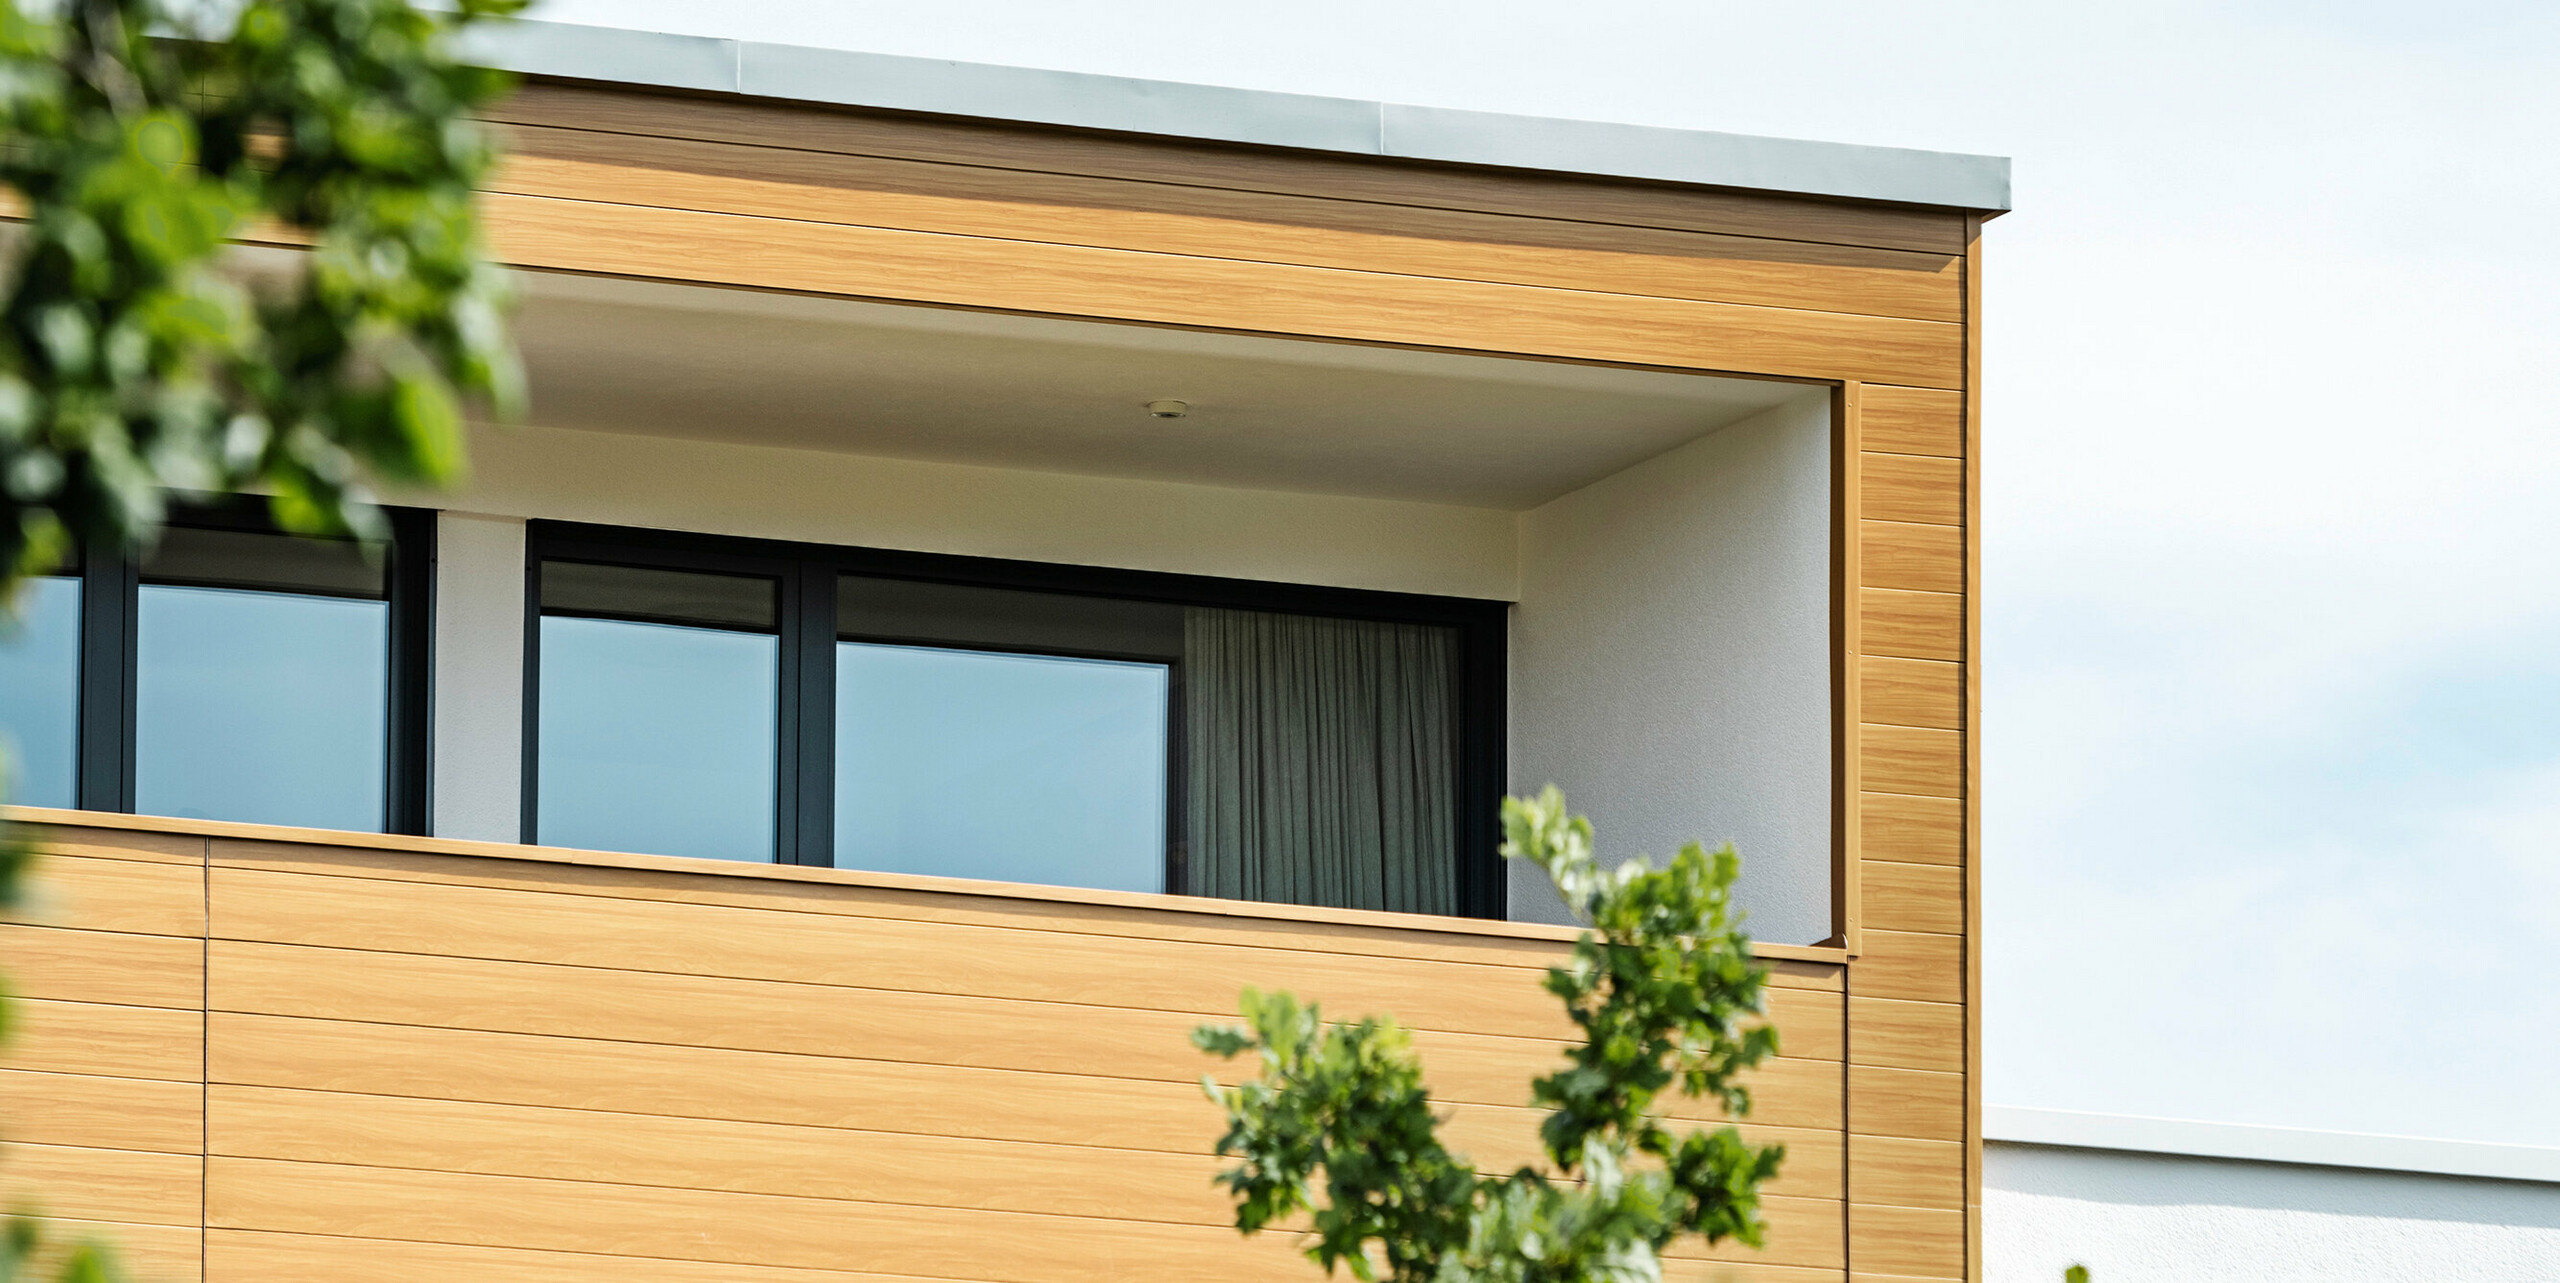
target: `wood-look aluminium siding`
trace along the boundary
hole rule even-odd
[[[18,1142],[0,1178],[42,1183],[55,1213],[112,1230],[161,1278],[350,1283],[477,1277],[655,1283],[1318,1277],[1280,1241],[1240,1242],[1206,1182],[1217,1121],[1182,1035],[1250,984],[1291,987],[1341,1013],[1389,1011],[1414,1028],[1459,1144],[1489,1166],[1525,1159],[1535,1136],[1524,1082],[1554,1059],[1563,1028],[1536,980],[1560,944],[1537,929],[1434,927],[1369,915],[1224,911],[1141,897],[980,890],[928,881],[130,820],[55,816],[51,916],[0,930],[0,959],[26,991],[24,1034],[0,1063],[0,1121]],[[1795,1283],[1979,1278],[1978,922],[1979,220],[1965,213],[537,83],[497,112],[515,151],[485,201],[499,256],[530,269],[1799,381],[1842,388],[1839,620],[1842,885],[1853,893],[1839,949],[1792,951],[1772,989],[1785,1055],[1759,1075],[1751,1135],[1789,1144],[1768,1251],[1675,1252],[1667,1277]]]
[[[1031,1283],[1132,1277],[1304,1278],[1284,1238],[1240,1242],[1210,1181],[1218,1116],[1197,1085],[1213,1064],[1186,1045],[1193,1024],[1228,1017],[1243,985],[1286,985],[1343,1013],[1388,1009],[1414,1029],[1456,1143],[1491,1168],[1530,1161],[1538,1115],[1524,1106],[1527,1079],[1557,1062],[1564,1027],[1538,979],[1563,944],[1549,928],[1400,926],[1382,915],[1236,916],[1157,897],[1028,898],[913,889],[919,881],[633,858],[599,865],[419,839],[293,841],[212,825],[192,863],[135,861],[200,890],[194,903],[161,896],[160,924],[195,928],[188,936],[82,930],[74,923],[0,926],[0,946],[34,992],[26,1039],[0,1076],[11,1118],[33,1118],[7,1168],[64,1214],[130,1239],[162,1277],[236,1278],[431,1278],[438,1262],[483,1261],[566,1276],[605,1260],[634,1278],[700,1278],[722,1269]],[[1670,1277],[1840,1278],[1847,1165],[1842,1129],[1846,1011],[1840,963],[1778,960],[1770,1006],[1789,1053],[1760,1072],[1750,1135],[1791,1147],[1769,1204],[1775,1232],[1768,1252],[1676,1247]],[[69,830],[42,867],[48,888],[120,884],[133,870],[103,868],[123,835],[154,847],[164,834]]]

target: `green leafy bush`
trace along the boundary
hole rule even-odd
[[[1666,1126],[1656,1106],[1666,1089],[1718,1103],[1732,1117],[1746,1116],[1751,1101],[1740,1075],[1776,1052],[1776,1033],[1762,1020],[1764,975],[1729,903],[1739,859],[1730,846],[1711,853],[1691,842],[1659,870],[1639,858],[1605,871],[1593,858],[1591,829],[1551,786],[1537,798],[1503,802],[1504,856],[1536,862],[1588,928],[1545,982],[1582,1034],[1562,1068],[1529,1084],[1532,1101],[1549,1112],[1541,1131],[1544,1165],[1488,1175],[1445,1147],[1408,1034],[1383,1016],[1333,1025],[1286,993],[1245,992],[1242,1027],[1202,1026],[1194,1044],[1219,1057],[1258,1056],[1259,1076],[1231,1087],[1203,1081],[1228,1118],[1217,1153],[1240,1161],[1218,1179],[1235,1196],[1237,1228],[1248,1236],[1306,1213],[1313,1237],[1305,1252],[1327,1270],[1404,1283],[1653,1283],[1662,1249],[1683,1234],[1762,1245],[1758,1188],[1777,1174],[1783,1147],[1748,1145],[1733,1127],[1679,1131]]]

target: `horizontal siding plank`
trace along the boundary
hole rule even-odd
[[[1567,942],[1432,930],[1426,917],[1409,926],[1370,926],[950,892],[538,861],[523,861],[281,842],[216,839],[214,861],[218,868],[239,868],[746,908],[764,911],[1015,928],[1148,940],[1179,940],[1525,968],[1532,977],[1565,958]],[[1829,988],[1838,988],[1837,968],[1829,968]]]
[[[1207,1151],[1167,1153],[462,1102],[218,1085],[210,1092],[211,1150],[216,1155],[542,1178],[1212,1225],[1231,1224],[1233,1201],[1210,1180],[1226,1163]],[[1837,1198],[1843,1177],[1838,1135],[1812,1131],[1753,1128],[1751,1140],[1787,1144],[1787,1159],[1770,1193]]]
[[[1946,1141],[1963,1141],[1965,1129],[1964,1075],[1853,1064],[1849,1070],[1850,1128],[1853,1133]]]
[[[204,1235],[211,1276],[268,1283],[420,1283],[424,1280],[503,1279],[510,1283],[591,1283],[608,1277],[618,1283],[921,1283],[911,1276],[483,1247],[215,1228]],[[977,1280],[937,1279],[933,1283],[984,1283]]]
[[[129,830],[116,828],[45,824],[32,826],[25,831],[40,855],[116,859],[201,866],[205,858],[207,839],[196,835]]]
[[[1870,791],[1962,798],[1965,761],[1963,733],[1957,731],[1868,724],[1861,728],[1860,744],[1862,783]]]
[[[1865,451],[1951,458],[1963,458],[1965,435],[1963,394],[1958,391],[1937,388],[1870,385],[1862,388],[1861,433]]]
[[[1894,862],[1868,858],[1861,869],[1866,926],[1895,931],[1959,934],[1964,930],[1965,909],[1962,870],[1953,866]]]
[[[1871,519],[1915,523],[1961,525],[1964,519],[1964,490],[1961,459],[1868,451],[1861,456],[1861,516]],[[1862,405],[1861,424],[1866,421]]]
[[[1090,1077],[1029,1070],[989,1070],[598,1040],[217,1013],[211,1025],[210,1053],[215,1083],[563,1108],[1188,1154],[1210,1152],[1220,1119],[1196,1083]],[[1840,1114],[1840,1071],[1823,1064],[1797,1081],[1760,1081],[1751,1134],[1790,1143],[1819,1141],[1778,1129],[1836,1130]],[[1508,1169],[1533,1158],[1539,1113],[1525,1108],[1470,1104],[1447,1106],[1449,1144],[1493,1170]],[[1683,1101],[1677,1112],[1703,1116],[1706,1109]],[[1810,1062],[1778,1062],[1780,1073]]]
[[[1555,999],[1524,969],[1239,946],[885,919],[850,927],[840,919],[718,906],[434,884],[389,888],[369,880],[223,868],[213,874],[221,934],[228,939],[872,988],[1183,1013],[1206,1020],[1230,1017],[1241,985],[1288,989],[1337,1013],[1386,1013],[1412,1028],[1563,1039],[1573,1032]],[[1768,1004],[1794,1056],[1837,1059],[1839,997],[1825,992],[1772,988]]]
[[[1963,725],[1962,665],[1950,662],[1867,655],[1860,658],[1861,696],[1860,713],[1865,723],[1956,729]]]
[[[1389,160],[1274,151],[975,122],[929,121],[832,110],[708,102],[552,85],[530,86],[489,112],[491,120],[672,138],[685,138],[1055,173],[1641,226],[1961,254],[1966,244],[1964,220],[1952,211],[1906,210],[1761,193],[1707,190],[1549,174],[1472,172]]]
[[[29,1207],[43,1215],[86,1220],[157,1225],[195,1226],[201,1205],[200,1156],[21,1143],[9,1147],[6,1166],[0,1166],[0,1205]]]
[[[25,997],[68,1001],[201,1010],[203,995],[203,941],[199,938],[0,924],[0,958],[6,958],[12,992]]]
[[[25,1276],[32,1279],[54,1279],[59,1260],[73,1244],[94,1243],[108,1247],[125,1268],[126,1276],[144,1283],[168,1283],[201,1277],[201,1229],[193,1225],[162,1225],[49,1218],[45,1227],[49,1246],[35,1255]]]
[[[1862,583],[1864,587],[1955,594],[1964,591],[1964,531],[1959,527],[1867,519],[1860,522],[1860,559]]]
[[[47,1072],[201,1082],[204,1016],[198,1011],[23,999],[12,1004],[17,1029],[0,1060],[0,1067]]]
[[[217,941],[212,948],[211,1001],[222,1011],[556,1035],[965,1067],[1069,1073],[1192,1083],[1211,1062],[1187,1041],[1199,1018],[1186,1014],[903,992]],[[1509,1106],[1525,1103],[1527,1079],[1559,1064],[1560,1043],[1423,1030],[1415,1039],[1436,1090],[1446,1100]],[[1786,1125],[1820,1125],[1833,1095],[1825,1062],[1782,1058],[1759,1069],[1751,1079],[1765,1100],[1761,1120]]]
[[[975,1210],[882,1205],[837,1200],[214,1157],[207,1164],[207,1217],[211,1227],[724,1262],[735,1264],[993,1279],[1003,1283],[1100,1283],[1141,1273],[1159,1278],[1302,1279],[1308,1267],[1287,1234],[1241,1239],[1232,1228]],[[1763,1258],[1779,1264],[1838,1265],[1838,1203],[1771,1199],[1771,1247]]]
[[[718,906],[435,885],[391,887],[372,881],[227,869],[215,870],[216,922],[222,938],[745,979],[758,979],[1102,1006],[1223,1018],[1234,1013],[1241,985],[1287,989],[1336,1013],[1389,1012],[1409,1027],[1565,1039],[1572,1031],[1558,1001],[1525,969],[1302,952],[1293,950],[878,919],[852,925],[825,917]]]
[[[1812,378],[1853,378],[1952,387],[1961,379],[1961,326],[1945,323],[1239,262],[491,193],[482,202],[494,252],[509,265],[1219,329]]]
[[[1860,590],[1861,648],[1866,654],[1949,661],[1961,660],[1965,651],[1964,598],[1958,594],[1869,588]]]
[[[1963,1277],[1966,1266],[1966,1236],[1963,1211],[1855,1204],[1850,1207],[1850,1250],[1863,1271],[1917,1277]]]
[[[1847,1138],[1851,1160],[1848,1179],[1851,1202],[1859,1204],[1883,1204],[1952,1210],[1963,1208],[1965,1191],[1963,1142],[1854,1134]]]
[[[204,933],[204,871],[199,860],[174,863],[162,860],[47,854],[33,865],[31,907],[20,919],[41,925],[198,938]],[[85,843],[82,849],[104,851],[102,844]],[[168,835],[138,833],[133,837],[160,838]]]
[[[1953,255],[1876,249],[1147,182],[520,125],[488,190],[521,195],[640,205],[1171,254],[1955,322],[1961,319],[1960,260]]]
[[[1858,995],[1960,1004],[1963,999],[1963,937],[1957,936],[1870,929],[1864,934],[1864,952],[1858,962]]]
[[[203,1139],[203,1089],[199,1083],[0,1069],[0,1137],[12,1142],[191,1154],[200,1153]]]
[[[1955,865],[1963,862],[1964,804],[1961,799],[1867,792],[1861,796],[1862,847],[1867,857],[1898,862]]]
[[[1965,1042],[1965,1008],[1951,1003],[1931,1003],[1860,996],[1852,999],[1852,1059],[1859,1064],[1959,1072],[1964,1066]]]

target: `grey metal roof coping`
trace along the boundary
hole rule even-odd
[[[475,30],[467,52],[495,67],[528,74],[829,104],[1418,160],[1649,180],[1998,212],[2010,209],[2010,162],[2004,158],[1388,104],[1368,101],[536,21]]]

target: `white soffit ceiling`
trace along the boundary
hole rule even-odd
[[[726,441],[1004,467],[1526,509],[1764,409],[1819,391],[1805,385],[916,307],[603,278],[529,273],[519,331],[532,382],[532,421],[549,426]],[[1142,408],[1159,397],[1188,401],[1188,417],[1158,420]]]

